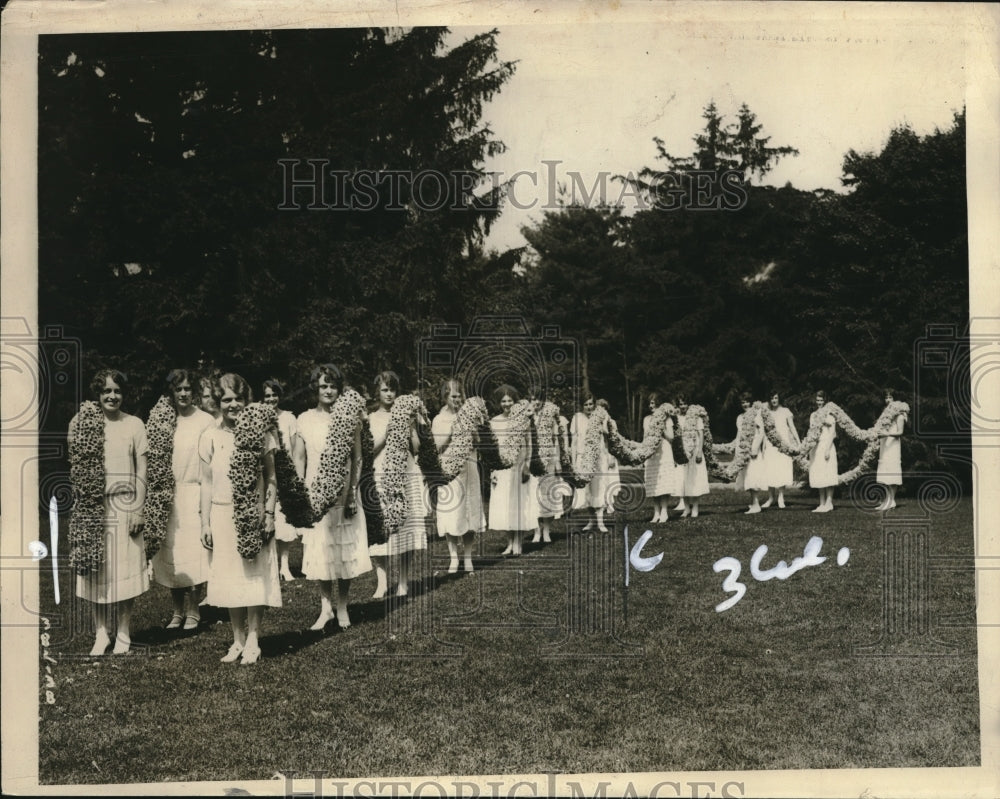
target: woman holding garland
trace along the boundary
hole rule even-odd
[[[537,526],[531,543],[551,543],[551,528],[552,520],[561,516],[563,508],[563,497],[571,493],[571,489],[559,475],[560,465],[560,448],[569,449],[568,444],[566,422],[555,407],[555,417],[542,423],[541,413],[546,403],[547,395],[545,389],[537,389],[531,392],[530,397],[536,427],[540,458],[545,468],[545,473],[539,477],[532,476],[529,482],[529,493],[532,503],[531,517],[537,518]]]
[[[279,404],[285,392],[285,385],[277,379],[272,377],[263,382],[263,402],[275,408],[280,434],[280,443],[298,469],[303,460],[304,456],[303,450],[304,446],[298,427],[298,421],[293,413],[279,408]],[[279,578],[290,582],[295,579],[290,570],[289,561],[290,544],[304,535],[304,530],[290,525],[285,517],[278,499],[275,516],[275,535],[277,552],[279,560]]]
[[[902,481],[901,456],[901,437],[907,417],[905,412],[897,413],[887,431],[879,431],[879,457],[876,477],[876,481],[886,487],[886,497],[877,509],[879,512],[896,508],[895,498],[896,492]],[[887,388],[884,393],[884,399],[887,406],[894,401],[893,390]]]
[[[586,432],[589,424],[589,418],[596,406],[596,400],[592,393],[586,392],[582,399],[581,410],[575,413],[570,425],[570,437],[572,449],[572,460],[574,471],[582,474],[584,457]],[[571,509],[575,510],[589,507],[588,486],[575,489]]]
[[[650,524],[667,522],[669,518],[669,496],[674,490],[676,468],[670,443],[674,437],[673,421],[668,417],[659,444],[644,465],[644,481],[646,495],[652,499],[654,511]],[[648,435],[654,412],[662,403],[659,392],[652,392],[649,396],[649,406],[650,414],[643,418],[643,439]]]
[[[389,535],[387,543],[371,545],[369,551],[376,573],[377,587],[373,599],[384,598],[388,589],[387,570],[389,556],[398,556],[399,574],[396,595],[401,597],[408,596],[412,568],[413,552],[427,549],[426,503],[424,497],[424,483],[415,455],[419,450],[420,441],[416,428],[416,421],[411,421],[408,434],[405,469],[403,475],[388,475],[384,469],[385,453],[393,405],[400,392],[400,379],[394,371],[384,371],[377,374],[372,384],[379,406],[367,417],[374,443],[374,461],[373,468],[376,487],[380,490],[386,478],[403,480],[408,509],[406,518],[398,531]]]
[[[259,634],[266,607],[280,607],[282,603],[274,534],[276,495],[273,454],[278,444],[272,431],[264,432],[261,451],[256,464],[256,494],[267,540],[254,558],[243,558],[238,549],[239,534],[237,528],[230,465],[236,447],[235,430],[238,417],[252,399],[250,385],[239,375],[228,373],[220,377],[215,388],[215,397],[222,414],[219,424],[207,427],[200,439],[202,543],[213,552],[207,595],[208,604],[229,609],[234,642],[221,662],[233,662],[240,658],[243,665],[255,664],[260,657]]]
[[[821,428],[818,441],[810,455],[810,463],[808,473],[810,486],[819,489],[819,504],[812,512],[828,512],[834,509],[832,501],[834,489],[838,482],[838,465],[835,445],[836,437],[836,420],[832,413],[823,414],[821,410],[827,402],[825,392],[818,391],[815,398],[816,409],[810,416],[810,431],[819,424]]]
[[[615,500],[621,489],[621,483],[618,462],[610,453],[608,445],[609,426],[606,420],[602,427],[602,433],[598,442],[599,451],[598,466],[598,473],[588,488],[590,495],[590,506],[594,508],[599,531],[605,532],[607,528],[603,524],[603,513],[613,514]],[[610,406],[608,401],[602,397],[595,400],[596,407],[603,408],[607,413],[610,420]],[[583,529],[590,529],[589,525]]]
[[[753,414],[753,436],[750,443],[749,461],[742,471],[743,487],[750,493],[751,503],[745,514],[752,514],[761,513],[762,507],[759,502],[759,494],[768,491],[767,462],[767,446],[763,420],[760,412],[752,408],[752,395],[746,391],[741,398],[743,412],[738,419],[738,431],[742,431],[746,414]]]
[[[679,395],[676,403],[680,418],[682,441],[688,461],[684,466],[683,494],[685,505],[682,517],[698,518],[699,504],[700,497],[709,493],[707,469],[703,453],[704,445],[704,422],[701,416],[692,416],[687,413],[688,407],[685,397]]]
[[[194,389],[200,384],[188,370],[179,369],[170,371],[166,379],[166,389],[177,418],[172,436],[171,469],[174,486],[173,497],[162,543],[152,560],[153,580],[170,589],[173,605],[173,613],[166,629],[196,629],[200,621],[199,600],[200,587],[208,581],[210,567],[209,551],[201,543],[200,494],[201,464],[199,454],[199,441],[203,431],[215,423],[212,415],[195,406]],[[154,434],[152,414],[149,423],[149,433]],[[159,451],[155,445],[150,456]]]
[[[507,545],[500,555],[521,556],[523,533],[533,529],[536,521],[533,515],[529,489],[530,469],[530,441],[526,432],[522,441],[518,442],[517,454],[511,467],[494,471],[491,477],[491,492],[489,506],[489,528],[506,532]],[[518,434],[510,431],[510,419],[511,409],[520,399],[518,391],[512,386],[503,384],[494,391],[493,400],[501,412],[490,420],[490,426],[499,444],[503,445],[508,437]]]
[[[785,508],[784,489],[793,483],[793,459],[765,440],[765,471],[767,475],[769,498],[761,507],[768,508],[776,501],[779,509]],[[796,449],[800,446],[800,441],[791,411],[781,404],[779,392],[771,391],[769,405],[778,435],[785,444]]]
[[[95,627],[95,641],[90,655],[103,655],[111,642],[108,630],[108,605],[115,605],[118,616],[118,626],[113,653],[124,654],[130,650],[130,624],[134,598],[148,590],[147,562],[142,527],[146,487],[148,443],[145,428],[141,420],[120,410],[128,381],[123,373],[115,369],[103,369],[96,374],[89,386],[96,402],[86,403],[70,422],[67,438],[74,492],[74,516],[70,521],[71,560],[77,567],[75,595],[91,603]],[[88,452],[103,462],[103,481],[99,469],[84,474]]]
[[[474,573],[472,554],[475,534],[483,531],[485,524],[476,453],[474,447],[464,466],[455,478],[439,490],[436,514],[438,536],[446,539],[450,555],[449,574],[457,573],[459,565],[459,542],[461,546],[465,573]],[[432,423],[431,430],[439,453],[443,453],[451,441],[454,425],[458,418],[458,412],[466,398],[459,380],[447,379],[442,383],[440,391],[442,406]]]

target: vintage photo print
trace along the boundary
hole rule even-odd
[[[1000,483],[1000,232],[1000,14],[992,5],[866,3],[262,3],[11,2],[3,9],[0,102],[2,524],[3,792],[18,795],[73,794],[518,797],[997,796],[997,487]]]

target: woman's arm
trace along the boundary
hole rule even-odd
[[[824,456],[825,460],[829,460],[834,450],[835,441],[836,437],[835,432],[835,420],[832,415],[828,415],[824,421],[823,426],[831,428],[831,434]]]
[[[348,483],[345,487],[344,504],[344,515],[349,517],[354,516],[357,510],[357,490],[360,478],[362,462],[361,439],[361,422],[360,417],[355,429],[354,440],[352,448],[351,463]]]
[[[291,445],[291,455],[294,466],[299,477],[303,480],[305,475],[306,455],[305,443],[300,433],[296,432],[292,437]]]
[[[275,475],[273,449],[263,453],[262,464],[265,488],[264,495],[265,499],[263,513],[264,517],[263,524],[266,533],[273,534],[274,530],[276,501],[277,497],[276,479]]]
[[[202,459],[200,463],[200,502],[201,536],[202,545],[207,549],[211,550],[213,546],[212,536],[209,523],[211,508],[212,486],[212,472],[210,462]]]

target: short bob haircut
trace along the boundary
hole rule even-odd
[[[595,401],[595,405],[603,408],[607,410],[610,406],[608,401],[604,398],[600,398]]]
[[[262,397],[267,388],[271,390],[273,394],[280,398],[285,394],[285,384],[276,378],[272,377],[263,381],[262,386]]]
[[[822,397],[823,401],[826,402],[828,401],[828,397],[826,392],[821,389],[814,392],[814,397]]]
[[[199,382],[194,372],[187,369],[173,369],[167,375],[165,379],[165,386],[167,393],[172,394],[177,387],[184,382],[187,381],[191,387],[192,395],[197,389]]]
[[[456,389],[460,394],[464,396],[464,391],[461,382],[455,378],[450,378],[443,381],[440,388],[440,399],[442,406],[446,405],[449,396],[453,389]]]
[[[377,399],[377,397],[380,387],[383,384],[398,395],[400,391],[401,382],[399,376],[393,371],[389,370],[385,370],[378,373],[374,378],[372,382],[372,387]]]
[[[95,400],[99,400],[101,393],[105,387],[106,383],[106,379],[110,377],[120,388],[123,396],[124,396],[127,390],[128,381],[126,375],[119,370],[110,368],[100,370],[96,373],[90,383],[91,394]]]
[[[509,396],[516,404],[520,399],[520,394],[516,388],[509,384],[501,384],[493,392],[492,397],[496,405],[499,407],[504,396]]]
[[[592,401],[596,404],[596,398],[593,393],[588,391],[583,393],[580,400],[581,409],[588,401]]]
[[[740,399],[741,403],[744,402],[751,404],[753,403],[753,394],[749,391],[743,391],[740,395]]]
[[[310,373],[309,385],[314,394],[318,389],[320,376],[326,377],[326,383],[336,388],[339,394],[343,394],[344,386],[344,376],[340,369],[335,365],[331,363],[324,363],[313,368]]]
[[[662,402],[660,393],[657,391],[650,391],[647,401],[653,403],[654,407],[658,407]]]
[[[237,374],[233,373],[227,373],[220,376],[213,386],[213,397],[218,405],[221,409],[221,401],[223,396],[226,391],[231,391],[245,403],[249,403],[253,401],[253,396],[251,388],[249,384],[244,378]]]

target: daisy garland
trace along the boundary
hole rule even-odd
[[[651,415],[651,420],[642,442],[634,442],[622,436],[619,431],[616,423],[613,419],[609,421],[608,441],[609,451],[619,462],[629,465],[639,465],[648,459],[656,452],[660,445],[668,419],[673,418],[677,411],[670,403],[661,403]]]
[[[364,408],[364,400],[355,389],[347,389],[334,403],[330,411],[330,418],[324,446],[316,475],[308,489],[309,497],[315,520],[321,519],[337,502],[347,482],[350,458],[353,451],[355,432]]]
[[[537,430],[537,453],[543,464],[550,464],[558,460],[559,440],[558,420],[559,414],[558,406],[551,402],[545,402],[534,416],[534,423]]]
[[[251,403],[242,410],[236,420],[234,431],[234,446],[229,468],[229,476],[233,489],[233,511],[237,537],[237,549],[242,558],[254,559],[262,548],[266,538],[261,511],[263,500],[259,490],[259,479],[266,431],[277,427],[277,417],[273,407],[264,403]]]
[[[485,403],[480,397],[470,397],[465,400],[459,410],[452,429],[451,438],[446,448],[440,455],[440,464],[445,476],[450,480],[458,475],[472,455],[474,448],[476,429],[489,421]]]
[[[160,397],[150,412],[146,427],[149,445],[147,475],[147,490],[144,507],[144,539],[147,558],[152,558],[160,548],[166,536],[167,524],[174,500],[175,483],[172,466],[173,447],[177,421],[177,413],[169,397],[164,395]]]
[[[524,447],[528,437],[531,418],[531,411],[530,404],[525,400],[520,400],[512,406],[509,414],[507,432],[498,443],[499,456],[504,468],[511,468],[517,460],[520,450]]]
[[[393,403],[387,428],[383,459],[383,470],[380,495],[385,533],[389,537],[400,529],[406,518],[409,509],[405,490],[406,486],[411,424],[415,416],[423,405],[419,398],[410,394],[404,394],[397,398]]]
[[[367,537],[369,545],[383,544],[387,542],[381,504],[381,496],[374,475],[374,440],[368,420],[366,416],[362,421],[361,440],[362,465],[359,481],[359,491],[360,501],[365,514]]]
[[[77,573],[83,575],[97,569],[104,561],[104,538],[105,534],[104,517],[105,477],[104,455],[105,417],[96,401],[83,402],[78,413],[71,424],[71,443],[69,447],[70,473],[73,490],[73,507],[69,523],[70,563]]]

